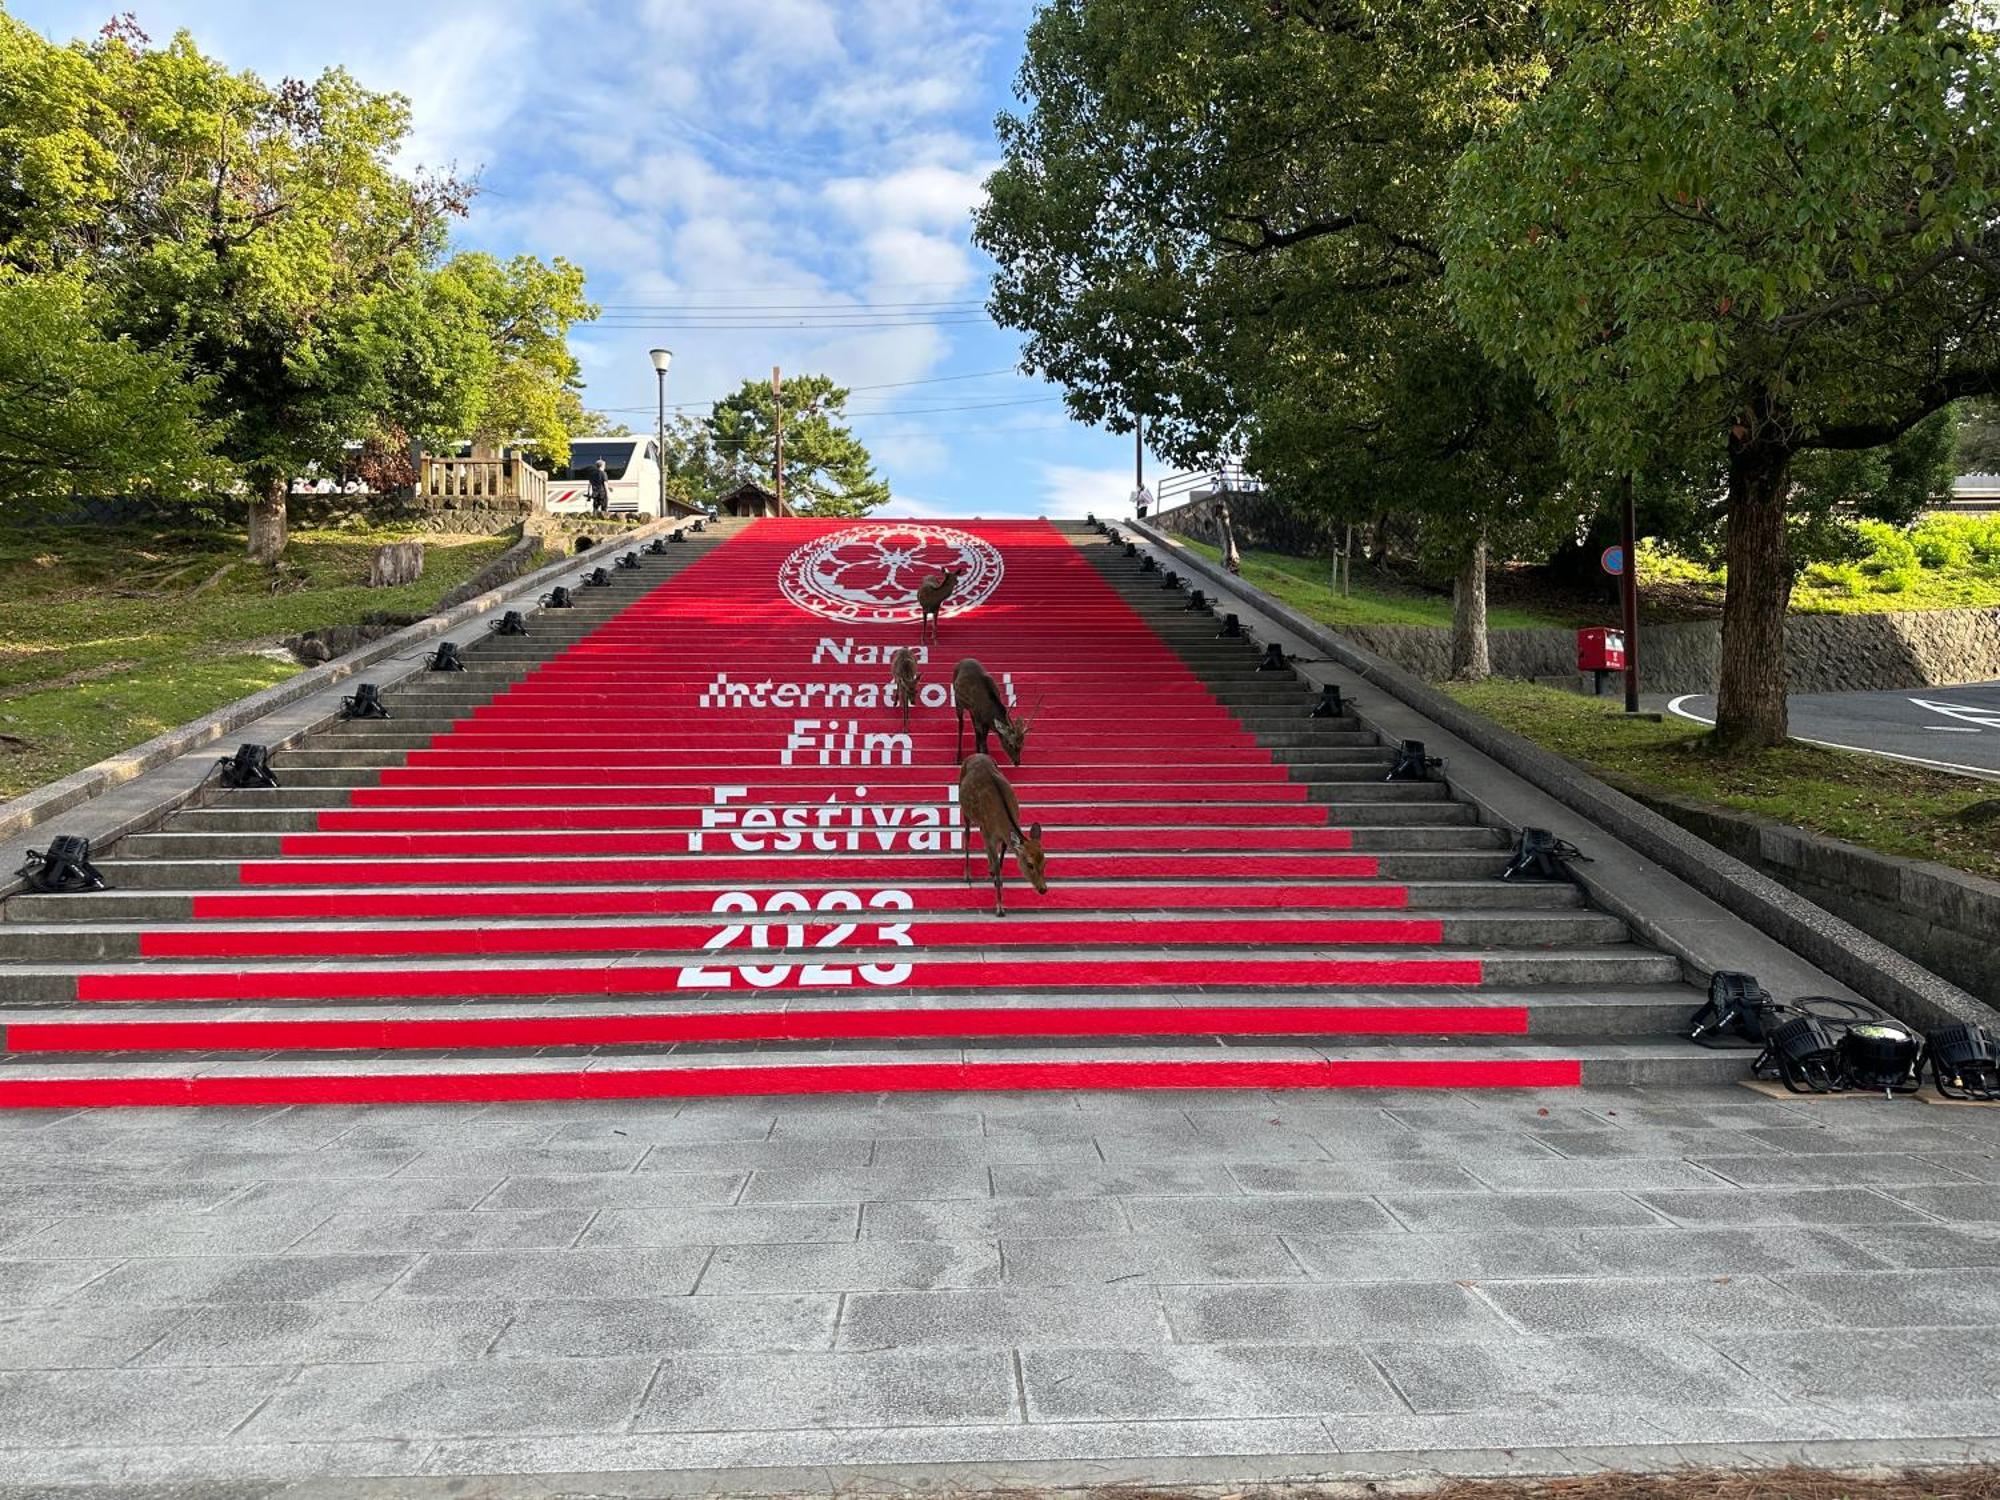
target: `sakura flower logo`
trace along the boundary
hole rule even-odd
[[[784,596],[798,607],[828,620],[861,624],[913,622],[921,617],[916,590],[925,577],[947,569],[961,575],[944,612],[953,614],[980,605],[995,592],[1004,571],[1000,554],[989,542],[958,529],[934,524],[906,524],[854,527],[827,534],[796,549],[779,567],[779,584]]]

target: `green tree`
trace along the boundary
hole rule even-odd
[[[567,332],[574,323],[594,320],[599,310],[584,297],[585,276],[581,268],[559,257],[551,265],[531,256],[518,256],[504,263],[481,252],[454,255],[436,273],[438,281],[464,294],[471,316],[490,344],[490,356],[469,430],[475,441],[489,446],[525,440],[556,465],[566,464],[571,438],[586,430],[586,417],[579,394],[580,365],[568,347]]]
[[[0,271],[0,490],[9,506],[65,501],[73,496],[116,496],[139,493],[180,499],[209,490],[222,478],[221,467],[210,456],[211,434],[201,412],[203,391],[171,357],[102,335],[79,279],[66,275],[25,276]]]
[[[1755,7],[1652,0],[1611,13],[1578,0],[1556,10],[1550,52],[1563,60],[1543,89],[1460,161],[1451,184],[1448,277],[1457,310],[1493,357],[1526,365],[1585,463],[1615,473],[1658,466],[1664,453],[1707,453],[1724,471],[1727,583],[1717,736],[1724,745],[1771,745],[1786,736],[1784,621],[1795,571],[1790,549],[1800,495],[1795,459],[1885,447],[1955,400],[2000,386],[2000,117],[1995,38],[1970,0],[1791,0]]]
[[[1961,402],[1957,455],[1961,473],[2000,473],[2000,402],[1989,398]]]
[[[786,377],[777,396],[767,382],[752,378],[715,406],[705,425],[712,456],[690,455],[702,468],[754,479],[768,489],[774,486],[777,429],[782,416],[784,499],[796,514],[816,516],[860,516],[891,499],[889,486],[875,474],[869,452],[843,421],[848,391],[821,374]]]
[[[1548,421],[1526,381],[1506,378],[1452,322],[1445,302],[1440,237],[1446,175],[1465,142],[1539,65],[1533,8],[1422,0],[1400,5],[1271,4],[1268,0],[1051,0],[1032,22],[1017,89],[1029,108],[997,123],[1004,155],[976,221],[975,238],[999,264],[990,306],[999,322],[1025,331],[1024,362],[1062,385],[1077,417],[1126,432],[1140,413],[1156,450],[1190,468],[1239,452],[1282,496],[1337,520],[1368,521],[1392,509],[1420,519],[1428,557],[1460,580],[1457,672],[1484,675],[1484,551],[1523,531],[1542,532],[1567,504]]]

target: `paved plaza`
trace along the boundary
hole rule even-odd
[[[1647,1447],[1669,1463],[1680,1446],[1935,1438],[1969,1454],[2000,1430],[2000,1111],[1852,1099],[1799,1102],[1716,1088],[1505,1093],[1099,1094],[13,1114],[1,1118],[0,1481],[211,1481],[339,1475],[471,1475],[962,1464],[975,1476],[1045,1461],[1088,1462],[1099,1478],[1158,1478],[1183,1459],[1293,1472],[1407,1467],[1425,1452]]]

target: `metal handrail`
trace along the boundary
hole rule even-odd
[[[1264,488],[1262,480],[1247,471],[1240,462],[1229,461],[1206,469],[1180,472],[1163,477],[1154,489],[1155,515],[1161,514],[1217,493],[1233,494],[1259,492]]]

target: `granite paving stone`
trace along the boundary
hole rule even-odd
[[[675,1296],[690,1292],[709,1254],[708,1248],[684,1247],[498,1251],[452,1251],[427,1253],[390,1291],[397,1298],[500,1298],[504,1299]]]
[[[2000,1221],[1970,1224],[1923,1224],[1845,1227],[1839,1233],[1840,1237],[1889,1265],[1921,1269],[1975,1266],[2000,1266]]]
[[[1567,1231],[1606,1226],[1659,1224],[1661,1218],[1633,1197],[1609,1190],[1593,1192],[1518,1191],[1471,1194],[1383,1194],[1379,1201],[1398,1223],[1421,1233],[1507,1230]]]
[[[728,1298],[545,1300],[520,1303],[493,1350],[496,1355],[539,1359],[661,1357],[686,1350],[731,1352],[824,1350],[832,1348],[840,1304],[837,1294],[779,1296],[741,1295]]]
[[[638,1165],[648,1148],[637,1142],[585,1143],[545,1147],[455,1146],[423,1151],[407,1159],[398,1174],[407,1177],[432,1177],[569,1175],[596,1173],[628,1173]]]
[[[381,1179],[341,1179],[324,1182],[287,1181],[246,1183],[221,1209],[234,1212],[256,1211],[274,1214],[317,1211],[323,1218],[337,1211],[430,1212],[468,1210],[482,1205],[503,1183],[500,1177],[475,1177],[463,1179],[394,1177]]]
[[[1373,1364],[1355,1347],[1306,1345],[1276,1347],[1215,1348],[1172,1347],[1164,1350],[1028,1349],[1020,1356],[1030,1421],[1045,1422],[1258,1418],[1401,1410],[1403,1404]]]
[[[861,1236],[866,1239],[909,1240],[993,1240],[1004,1236],[1026,1238],[1068,1238],[1128,1232],[1131,1226],[1122,1201],[1093,1198],[993,1201],[869,1202],[861,1205]]]
[[[1357,1343],[1393,1339],[1469,1341],[1519,1338],[1517,1330],[1463,1286],[1434,1282],[1376,1282],[1334,1286],[1168,1287],[1160,1293],[1177,1344]]]
[[[332,1215],[296,1242],[291,1253],[335,1253],[345,1251],[563,1248],[575,1243],[590,1223],[591,1213],[579,1209],[521,1213],[500,1211],[402,1213],[346,1210]]]
[[[1232,1200],[1207,1198],[1133,1198],[1124,1201],[1134,1229],[1145,1233],[1200,1235],[1237,1232],[1260,1232],[1282,1234],[1393,1230],[1399,1227],[1394,1217],[1376,1199],[1359,1194],[1348,1196],[1249,1197]]]
[[[1445,1343],[1402,1341],[1368,1346],[1368,1350],[1412,1408],[1421,1413],[1527,1410],[1570,1412],[1593,1407],[1621,1408],[1642,1414],[1667,1405],[1715,1409],[1758,1405],[1773,1399],[1773,1391],[1710,1347],[1692,1338],[1650,1332],[1636,1337],[1559,1337],[1512,1343]]]
[[[243,1429],[250,1441],[383,1437],[553,1434],[621,1430],[629,1424],[657,1369],[650,1359],[567,1360],[555,1362],[509,1359],[473,1361],[310,1366],[271,1399]]]
[[[1382,1161],[1295,1161],[1234,1164],[1230,1171],[1243,1192],[1262,1195],[1368,1194],[1378,1192],[1478,1190],[1482,1185],[1461,1162],[1429,1159],[1405,1159]]]
[[[644,1173],[631,1174],[527,1175],[508,1178],[476,1206],[481,1210],[533,1210],[563,1208],[608,1209],[653,1209],[687,1205],[725,1205],[737,1202],[749,1177],[748,1171],[732,1173],[702,1172],[688,1174]]]
[[[124,1263],[117,1259],[92,1259],[40,1260],[13,1258],[0,1263],[0,1305],[33,1306],[61,1301],[118,1269]]]
[[[1012,1358],[1002,1348],[965,1348],[952,1350],[887,1350],[863,1353],[804,1353],[748,1356],[684,1355],[667,1357],[633,1424],[638,1431],[673,1431],[896,1427],[966,1424],[1014,1424],[1022,1421]]]
[[[992,1196],[988,1169],[984,1166],[960,1166],[839,1169],[835,1168],[768,1168],[755,1171],[740,1200],[747,1204],[923,1200],[981,1199]]]
[[[264,1212],[242,1209],[233,1204],[207,1213],[183,1213],[142,1216],[94,1215],[55,1219],[45,1229],[12,1247],[13,1254],[25,1257],[154,1256],[280,1252],[298,1243],[328,1218],[327,1211],[299,1210]]]
[[[1001,1242],[1006,1282],[1019,1285],[1062,1286],[1141,1284],[1263,1283],[1301,1279],[1301,1266],[1279,1237],[1269,1234],[1195,1236],[1129,1234],[1063,1238],[1007,1238]]]
[[[1927,1215],[1953,1222],[1977,1221],[2000,1224],[2000,1185],[1978,1183],[1957,1186],[1906,1186],[1886,1187],[1881,1190],[1899,1205],[1906,1205],[1905,1213],[1912,1217]]]
[[[122,1366],[149,1348],[190,1316],[186,1309],[105,1304],[52,1307],[0,1307],[0,1370],[23,1370]],[[5,1444],[4,1417],[0,1417],[0,1444]]]
[[[869,1240],[845,1244],[721,1245],[715,1250],[697,1286],[700,1293],[959,1289],[997,1285],[1001,1279],[999,1246],[989,1242],[958,1242]]]
[[[1938,1184],[1961,1185],[1974,1180],[1973,1176],[1933,1159],[1887,1150],[1855,1155],[1823,1153],[1780,1157],[1767,1154],[1707,1156],[1696,1164],[1724,1179],[1748,1187],[1852,1186],[1861,1184],[1894,1186]]]
[[[1155,1291],[1128,1284],[1115,1287],[1005,1287],[961,1291],[852,1293],[846,1297],[839,1336],[842,1349],[888,1349],[943,1346],[992,1347],[1059,1344],[1092,1347],[1154,1347],[1168,1341],[1168,1326]]]
[[[179,1316],[178,1324],[136,1357],[137,1365],[214,1366],[245,1364],[305,1365],[477,1359],[488,1351],[508,1323],[512,1311],[505,1303],[380,1299],[364,1303],[273,1302],[204,1307]]]
[[[161,1304],[296,1301],[370,1301],[411,1270],[416,1257],[406,1254],[355,1254],[347,1255],[193,1256],[132,1259],[78,1291],[79,1300]]]
[[[1788,1329],[1825,1325],[1829,1320],[1807,1301],[1756,1275],[1602,1280],[1492,1281],[1480,1285],[1480,1293],[1518,1325],[1545,1336],[1573,1333],[1655,1333],[1674,1330],[1721,1331],[1744,1329]]]
[[[183,1370],[50,1370],[0,1372],[0,1411],[5,1413],[4,1445],[17,1447],[40,1446],[59,1448],[87,1444],[183,1443],[217,1440],[232,1434],[287,1379],[287,1370],[247,1367]]]
[[[1287,1234],[1284,1242],[1309,1279],[1321,1282],[1458,1280],[1494,1277],[1539,1277],[1586,1273],[1596,1268],[1576,1243],[1576,1235],[1555,1236],[1535,1231],[1497,1230],[1478,1233]]]
[[[1685,1225],[1765,1225],[1842,1226],[1917,1222],[1928,1216],[1901,1198],[1940,1190],[1917,1188],[1876,1192],[1861,1188],[1793,1189],[1773,1188],[1754,1191],[1734,1189],[1640,1192],[1634,1197],[1670,1220]],[[1996,1199],[1996,1217],[2000,1217],[2000,1199]]]
[[[584,1248],[627,1246],[784,1244],[855,1241],[859,1234],[860,1208],[856,1204],[698,1207],[599,1210],[578,1244]]]
[[[1891,1262],[1856,1243],[1854,1230],[1832,1231],[1779,1226],[1744,1228],[1689,1228],[1670,1226],[1657,1228],[1590,1230],[1573,1237],[1573,1247],[1589,1268],[1613,1276],[1669,1276],[1711,1273],[1766,1274],[1797,1270],[1852,1270],[1886,1266]]]
[[[1861,1337],[1851,1329],[1799,1328],[1775,1337],[1768,1333],[1713,1332],[1705,1340],[1743,1368],[1800,1402],[1861,1407],[1880,1405],[1907,1409],[1944,1401],[1991,1401],[2000,1386],[2000,1349],[1986,1329],[1928,1330],[1884,1330]]]
[[[1778,1284],[1816,1307],[1827,1321],[1861,1329],[1929,1327],[1943,1329],[2000,1326],[2000,1266],[1943,1270],[1899,1270],[1862,1273],[1799,1273],[1778,1277]]]

